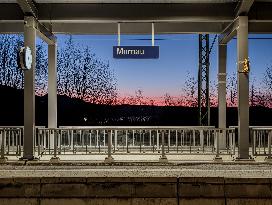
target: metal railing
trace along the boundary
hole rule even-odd
[[[272,131],[272,127],[255,127],[250,129],[252,145],[252,155],[255,156],[267,156],[270,160],[271,158],[271,145]]]
[[[53,129],[41,127],[36,127],[36,135],[34,139],[34,152],[40,156],[45,155],[52,155],[56,156],[66,154],[71,154],[73,155],[80,154],[84,155],[91,154],[117,155],[122,154],[130,155],[137,154],[155,154],[165,156],[165,155],[204,154],[217,155],[235,155],[235,134],[234,129],[217,129],[213,127],[204,127],[162,126],[153,127],[149,126],[139,127],[127,127],[129,126],[115,127],[93,126],[91,127],[64,127]],[[0,135],[1,157],[13,155],[21,156],[23,152],[23,127],[0,127]],[[223,149],[219,149],[221,141],[216,139],[220,139],[225,135],[226,137],[225,146]]]
[[[235,155],[235,138],[234,129],[216,129],[212,127],[129,127],[100,127],[64,127],[55,129],[43,128],[37,128],[37,141],[35,148],[39,155],[54,155],[55,156],[63,154],[136,154],[181,154],[218,154],[224,154]],[[223,135],[226,135],[226,148],[221,150],[217,149],[219,146],[219,137],[223,137]]]
[[[1,158],[3,158],[6,156],[21,156],[22,150],[22,144],[23,128],[19,127],[0,127],[0,136],[1,154]]]

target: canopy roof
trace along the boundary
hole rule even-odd
[[[92,34],[112,34],[117,32],[117,23],[121,23],[121,32],[131,34],[142,34],[151,32],[151,22],[155,23],[155,33],[222,33],[238,15],[249,15],[249,31],[253,33],[272,33],[272,0],[173,0],[35,0],[33,4],[36,14],[37,19],[41,22],[52,27],[53,33]],[[31,12],[23,12],[16,0],[0,0],[0,33],[13,32],[22,32],[24,15],[31,15]]]

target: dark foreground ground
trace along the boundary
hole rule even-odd
[[[242,205],[272,205],[272,173],[270,164],[258,163],[227,163],[223,164],[209,163],[185,163],[181,164],[137,163],[102,164],[92,163],[69,163],[54,165],[46,163],[26,163],[26,165],[17,162],[0,166],[0,204],[3,205],[63,205],[163,205]]]

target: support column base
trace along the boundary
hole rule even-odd
[[[217,163],[222,163],[223,161],[222,157],[216,157],[212,160]]]
[[[19,160],[24,161],[39,161],[39,158],[34,156],[24,156],[20,158],[19,159]]]
[[[111,155],[110,157],[106,157],[104,161],[106,163],[113,163],[114,161],[114,159]]]
[[[52,157],[49,162],[52,163],[60,163],[60,158],[58,157]]]
[[[242,158],[238,158],[238,156],[235,160],[235,162],[242,163],[249,163],[254,162],[256,161],[252,158],[251,157],[247,159]]]
[[[265,162],[272,163],[272,158],[270,158],[266,157],[264,160]]]
[[[0,164],[4,164],[7,163],[8,159],[7,157],[1,157],[0,160]]]
[[[162,163],[168,163],[168,160],[166,156],[162,156],[159,158],[159,162]]]

